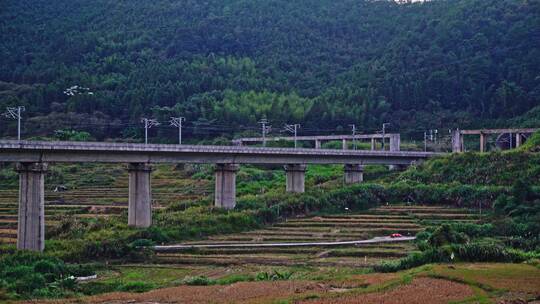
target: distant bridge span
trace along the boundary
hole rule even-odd
[[[20,181],[17,244],[17,248],[39,251],[44,250],[44,187],[45,175],[49,163],[85,163],[90,162],[113,163],[127,163],[129,174],[129,190],[128,225],[136,227],[149,227],[152,222],[151,163],[204,163],[215,164],[215,187],[214,200],[217,207],[231,209],[235,207],[236,199],[236,173],[240,164],[283,164],[286,172],[286,191],[301,193],[305,191],[305,173],[307,164],[344,164],[344,181],[349,184],[363,182],[363,165],[370,164],[406,165],[438,155],[429,152],[379,151],[273,148],[263,148],[231,146],[208,146],[116,143],[21,141],[0,140],[0,162],[15,162]]]

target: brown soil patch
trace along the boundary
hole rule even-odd
[[[347,289],[363,287],[367,287],[371,285],[381,285],[390,281],[395,280],[399,278],[399,276],[393,273],[375,273],[373,274],[354,275],[349,278],[338,280],[329,280],[324,282],[324,284],[333,288],[343,288]]]
[[[379,285],[398,278],[399,277],[397,274],[393,273],[373,273],[375,274],[370,274],[355,276],[354,278],[362,279],[365,284],[372,285]]]
[[[464,299],[474,295],[473,291],[469,286],[445,280],[428,278],[417,278],[407,285],[398,287],[389,291],[367,294],[351,295],[340,297],[307,301],[303,303],[318,304],[329,304],[333,303],[348,304],[366,304],[370,303],[383,304],[396,304],[405,303],[412,304],[416,303],[421,304],[427,303],[434,304],[441,303],[441,304]]]
[[[177,287],[160,289],[140,294],[128,293],[113,293],[73,300],[68,300],[48,301],[45,303],[103,303],[112,304],[129,303],[133,304],[152,303],[158,304],[165,303],[259,303],[271,299],[287,297],[307,292],[322,292],[327,288],[323,285],[311,282],[293,281],[281,281],[277,282],[241,282],[229,285],[209,286],[181,286]]]
[[[442,265],[438,265],[434,267],[434,272],[448,277],[457,278],[463,280],[476,282],[487,285],[494,288],[506,290],[513,292],[524,292],[540,296],[540,269],[530,265],[524,264],[484,263],[486,264],[468,264],[456,265],[453,267],[449,267]]]

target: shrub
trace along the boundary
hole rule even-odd
[[[171,241],[171,237],[169,235],[165,230],[160,227],[153,226],[143,230],[139,230],[135,233],[129,237],[129,240],[133,242],[144,240],[154,243],[153,246],[156,243],[166,243]]]
[[[134,241],[129,245],[132,247],[139,248],[137,247],[142,247],[155,246],[156,244],[153,240],[145,239],[138,239]]]
[[[435,231],[431,234],[427,240],[428,244],[435,247],[439,247],[448,244],[456,243],[454,244],[460,244],[468,242],[468,238],[465,234],[458,232],[453,229],[451,225],[447,224],[443,224],[435,229]]]
[[[205,276],[195,276],[193,277],[188,277],[183,280],[183,283],[187,285],[194,286],[203,286],[216,284],[214,283],[216,282],[210,279]]]
[[[282,271],[274,270],[271,272],[261,272],[257,273],[256,278],[257,281],[273,281],[284,280],[288,280],[292,277],[293,273],[288,271]]]
[[[245,274],[234,274],[236,275],[232,275],[222,278],[216,280],[215,283],[221,285],[225,285],[232,284],[237,282],[241,282],[252,281],[255,279],[253,276]]]
[[[67,265],[62,261],[56,258],[49,257],[43,254],[24,251],[19,251],[11,255],[0,258],[0,289],[5,289],[8,294],[12,293],[17,297],[27,298],[34,297],[56,297],[68,294],[74,291],[77,288],[75,280],[68,277],[83,273],[88,276],[94,273],[91,267],[79,265]]]
[[[139,282],[130,282],[122,284],[117,290],[120,291],[131,292],[135,292],[139,293],[148,291],[156,287],[155,286],[155,285],[151,283],[137,281]]]
[[[17,279],[13,280],[8,286],[9,289],[21,295],[29,295],[35,290],[41,289],[46,287],[46,281],[42,274],[30,272],[23,273],[25,274],[20,273],[17,275]]]

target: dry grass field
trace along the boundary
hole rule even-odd
[[[153,303],[157,304],[174,303],[362,303],[370,304],[420,303],[525,303],[540,298],[540,268],[531,265],[509,264],[456,264],[454,265],[430,265],[394,274],[382,274],[376,273],[346,276],[339,282],[332,280],[296,280],[265,282],[240,282],[223,285],[201,286],[188,286],[184,285],[160,289],[138,294],[134,293],[112,293],[96,296],[65,300],[34,301],[26,303],[129,303],[140,304]]]

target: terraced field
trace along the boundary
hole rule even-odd
[[[406,236],[413,236],[430,225],[436,225],[446,221],[470,222],[479,220],[480,216],[467,210],[428,206],[384,206],[359,214],[345,214],[291,219],[260,230],[212,237],[206,240],[189,243],[198,244],[261,243],[347,241],[363,240],[398,233]],[[325,247],[321,246],[248,248],[209,248],[174,252],[158,253],[155,262],[161,264],[196,265],[219,265],[223,266],[244,264],[278,266],[340,266],[363,267],[374,265],[384,260],[400,258],[415,250],[413,244],[404,243],[367,244],[358,246]],[[73,218],[104,217],[127,217],[128,189],[128,178],[126,170],[120,167],[85,168],[86,171],[93,170],[90,177],[64,169],[61,180],[68,184],[68,190],[63,192],[53,192],[54,187],[59,184],[49,180],[46,185],[46,224],[49,228],[62,220]],[[154,208],[160,208],[174,202],[199,199],[207,196],[212,193],[213,183],[208,180],[198,180],[188,177],[184,170],[172,170],[169,166],[157,167],[152,174],[152,181]],[[18,195],[15,186],[7,187],[2,185],[0,192],[0,243],[16,243]],[[52,181],[54,177],[47,176]]]
[[[96,174],[96,176],[105,176],[97,180],[85,180],[85,174],[75,172],[62,174],[62,180],[75,185],[62,192],[55,192],[54,189],[58,184],[51,181],[53,177],[47,175],[45,199],[45,207],[46,229],[54,225],[63,219],[77,218],[123,216],[127,218],[128,194],[128,173],[121,166],[102,168],[95,165],[92,169],[97,171],[101,170],[102,175]],[[210,181],[186,178],[183,171],[172,170],[169,166],[158,166],[152,174],[153,208],[160,208],[174,202],[199,199],[205,197],[213,191]],[[15,243],[17,231],[18,196],[18,191],[15,187],[2,184],[0,189],[0,243]]]
[[[399,233],[405,236],[413,236],[430,225],[436,225],[444,221],[454,221],[467,222],[480,220],[481,216],[465,209],[425,206],[387,206],[373,209],[361,214],[348,214],[292,219],[261,230],[251,231],[236,234],[216,236],[203,241],[191,242],[185,245],[194,244],[276,243],[304,242],[321,242],[362,240]],[[330,266],[369,267],[383,260],[400,258],[415,250],[414,246],[408,242],[390,243],[368,244],[357,246],[335,246],[269,247],[201,248],[162,252],[158,252],[156,262],[162,264],[177,264],[218,265],[222,266],[251,264],[258,265],[289,266]]]

